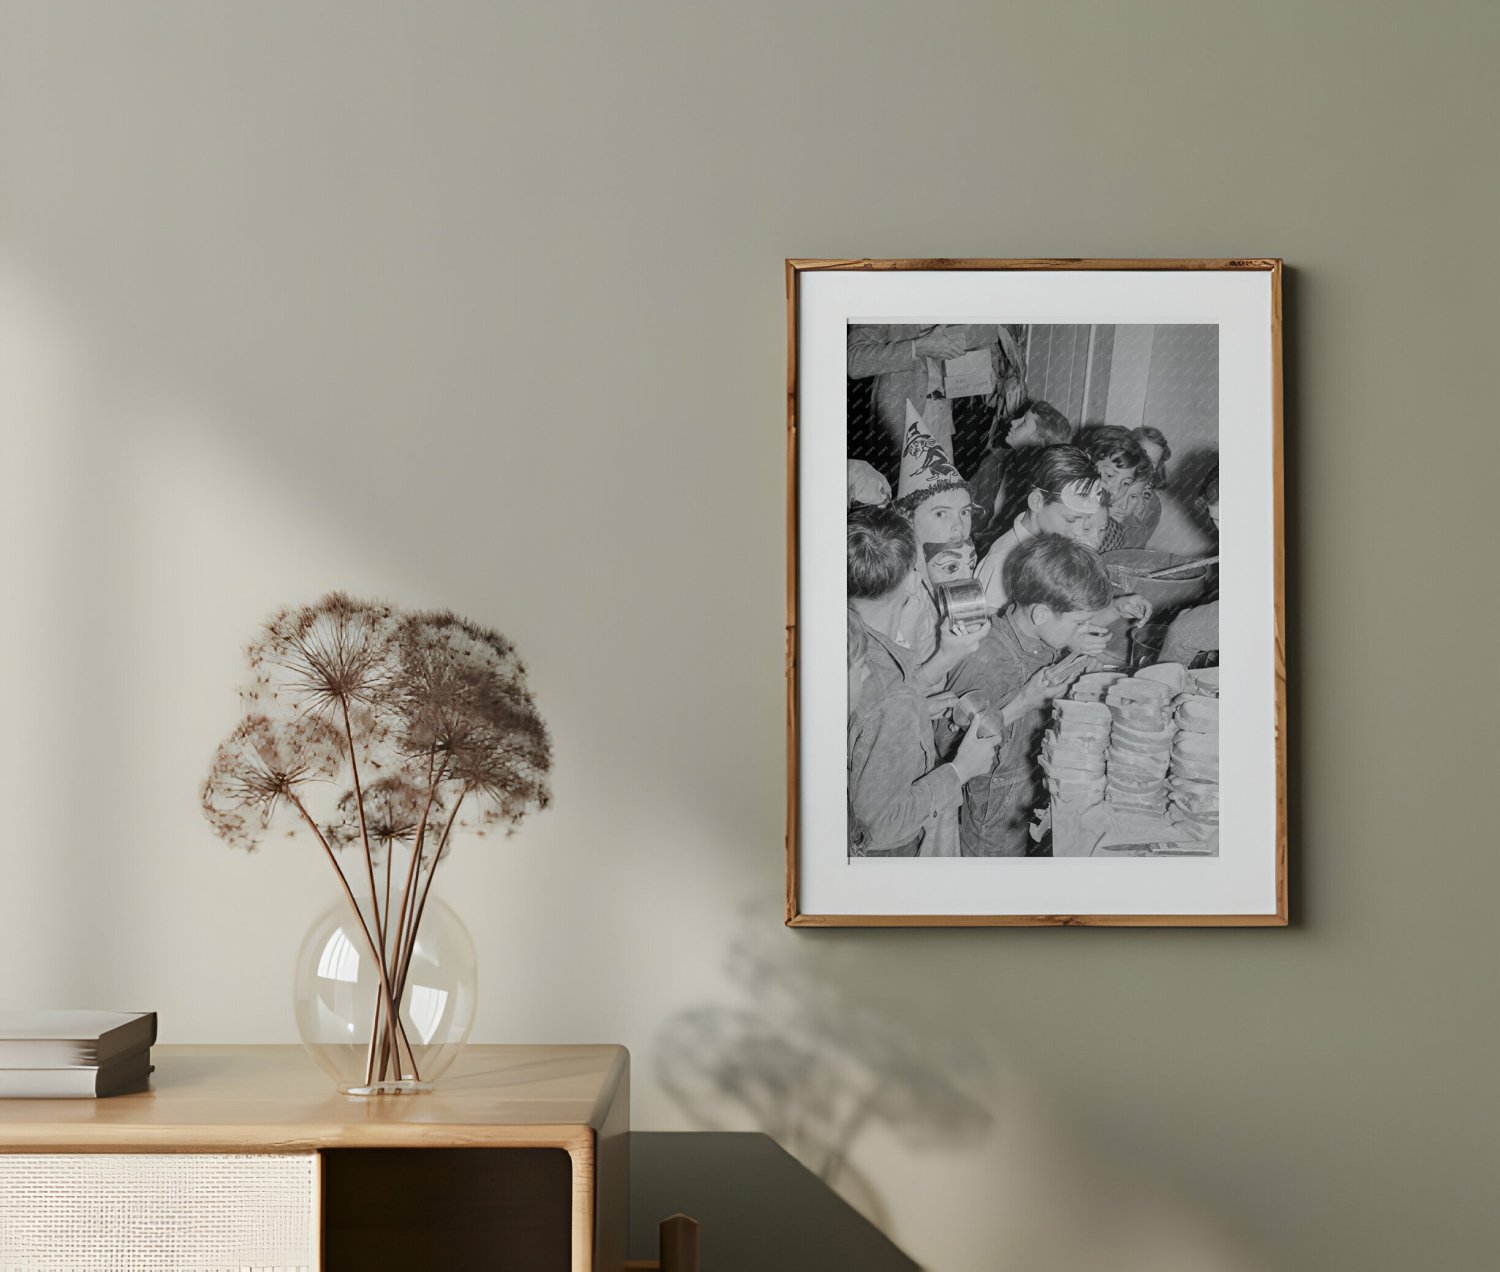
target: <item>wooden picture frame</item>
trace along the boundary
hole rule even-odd
[[[788,259],[785,266],[788,313],[787,764],[787,924],[800,927],[1104,925],[1279,926],[1287,924],[1287,795],[1280,259],[1232,258],[1179,260]],[[1019,400],[1067,396],[1069,426],[1143,424],[1157,417],[1187,421],[1201,466],[1212,450],[1215,502],[1223,453],[1224,514],[1212,508],[1217,568],[1212,594],[1215,646],[1223,602],[1224,664],[1210,675],[1197,668],[1172,681],[1163,717],[1175,758],[1161,790],[1142,797],[1164,803],[1166,821],[1198,837],[1125,843],[1157,810],[1137,812],[1112,775],[1129,729],[1110,735],[1108,795],[1088,791],[1082,834],[1061,796],[1031,829],[1025,857],[938,850],[934,822],[924,823],[920,848],[898,847],[886,861],[858,851],[864,825],[852,810],[845,759],[845,838],[836,840],[838,701],[848,727],[852,678],[868,672],[850,655],[843,683],[835,675],[840,582],[834,481],[843,469],[849,501],[858,382],[848,350],[874,332],[894,358],[913,330],[911,382],[940,387],[920,414],[908,406],[907,424],[965,413],[966,425],[948,422],[951,449],[973,448],[977,424],[993,409],[989,441],[1024,420],[1004,418]],[[992,386],[983,404],[942,400],[957,382],[953,350],[924,334],[969,332],[972,351],[995,328]],[[1218,721],[1221,672],[1224,716],[1203,774],[1186,763],[1177,777],[1177,747],[1190,756],[1182,703],[1213,694],[1212,719]],[[891,372],[877,371],[859,436],[894,440],[885,475],[900,500],[898,465],[918,434],[893,432],[877,401]],[[1134,499],[1155,499],[1158,518],[1186,502],[1170,478],[1147,497],[1130,485],[1100,495],[1113,522]],[[1130,619],[1129,686],[1108,688],[1129,698],[1161,632]],[[918,650],[896,651],[881,630],[882,667],[917,666]],[[991,612],[992,626],[1051,613],[1017,603]],[[1147,577],[1110,572],[1116,590],[1149,591]],[[1209,578],[1208,553],[1199,549],[1181,573]],[[1016,448],[1003,457],[1007,474],[1036,465]],[[1144,679],[1174,677],[1177,664],[1158,661]],[[1005,531],[994,508],[975,505],[994,533]],[[994,503],[1017,497],[1029,478],[1019,477]],[[1221,825],[1217,745],[1225,746]],[[1045,367],[1023,350],[1046,340]],[[1027,539],[1028,504],[1023,509],[1013,535]],[[1036,773],[1039,790],[1072,790]],[[971,399],[984,393],[983,356],[978,387],[963,383]],[[1050,840],[1057,852],[1050,862],[1033,854]]]

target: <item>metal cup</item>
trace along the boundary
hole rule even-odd
[[[988,607],[983,585],[973,578],[940,583],[936,585],[936,604],[942,625],[952,627],[962,632],[982,625],[988,620]]]

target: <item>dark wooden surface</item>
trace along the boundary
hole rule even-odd
[[[568,1272],[570,1263],[571,1165],[567,1152],[560,1149],[426,1149],[324,1150],[324,1272],[410,1272],[414,1269],[463,1269],[467,1272]]]
[[[707,1132],[687,1133],[632,1132],[631,1139],[631,1259],[657,1259],[658,1224],[678,1211],[699,1221],[702,1272],[906,1272],[919,1266],[821,1181],[764,1134]]]

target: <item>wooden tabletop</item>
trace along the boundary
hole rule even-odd
[[[0,1152],[177,1151],[214,1152],[299,1152],[328,1147],[556,1147],[572,1150],[592,1141],[628,1075],[628,1052],[614,1045],[541,1046],[468,1045],[434,1091],[420,1095],[342,1096],[300,1045],[204,1046],[162,1045],[151,1050],[155,1071],[147,1092],[99,1099],[0,1099]]]

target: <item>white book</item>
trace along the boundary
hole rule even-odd
[[[107,1064],[111,1059],[148,1048],[156,1041],[157,1021],[155,1012],[125,1012],[86,1010],[4,1010],[0,1012],[0,1069],[85,1068]]]
[[[118,1058],[102,1066],[27,1069],[19,1068],[0,1068],[0,1098],[97,1098],[146,1090],[151,1069],[149,1049]]]

